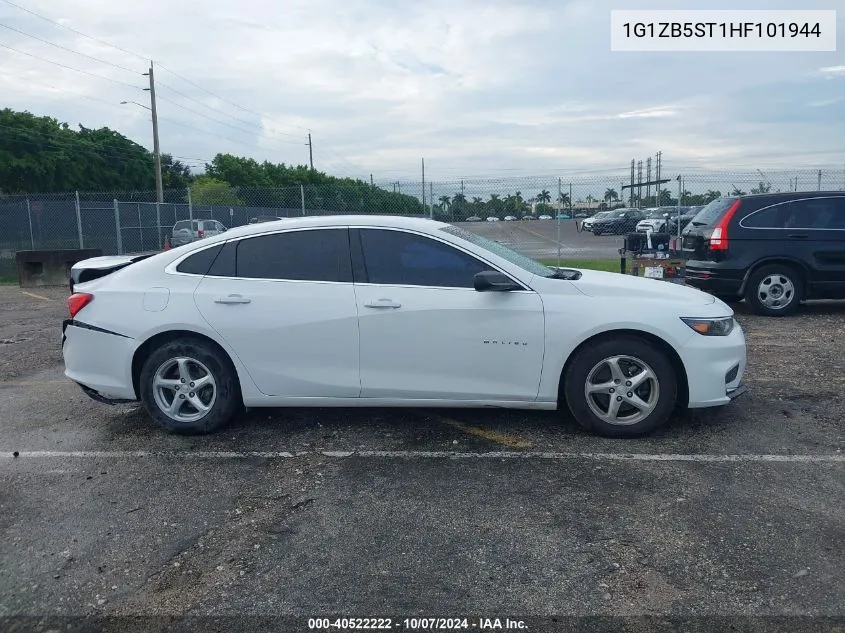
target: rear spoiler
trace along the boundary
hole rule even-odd
[[[158,251],[153,252],[134,254],[122,256],[100,256],[83,260],[73,265],[70,272],[69,286],[72,294],[75,285],[106,276],[132,264],[150,257],[158,253]]]

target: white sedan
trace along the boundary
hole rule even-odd
[[[452,225],[424,219],[374,216],[328,216],[289,219],[246,226],[124,265],[110,274],[76,285],[63,326],[64,374],[98,402],[141,401],[157,423],[174,432],[197,433],[217,430],[245,407],[498,407],[518,409],[569,409],[578,423],[598,434],[615,437],[641,436],[665,423],[674,409],[723,406],[745,390],[746,345],[743,333],[728,305],[703,292],[662,281],[597,271],[548,268],[495,242]]]

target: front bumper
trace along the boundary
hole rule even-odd
[[[687,372],[689,397],[688,408],[703,408],[725,405],[747,392],[743,379],[747,364],[747,351],[744,333],[740,325],[736,324],[731,334],[725,337],[709,337],[696,334],[679,350]]]

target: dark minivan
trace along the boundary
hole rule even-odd
[[[700,210],[683,232],[682,247],[687,257],[686,283],[728,301],[744,298],[755,313],[779,317],[793,313],[802,301],[810,299],[845,299],[845,192],[788,192],[722,198],[715,200]]]

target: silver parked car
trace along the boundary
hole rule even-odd
[[[219,234],[228,230],[223,224],[215,220],[209,219],[195,219],[193,220],[183,220],[177,221],[173,227],[171,241],[171,246],[175,247],[184,245],[203,238]]]

